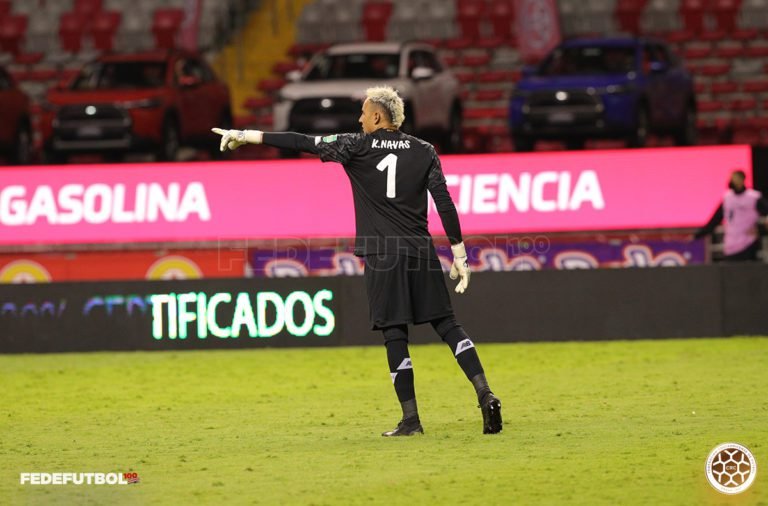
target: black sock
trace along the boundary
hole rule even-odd
[[[403,409],[403,418],[409,418],[417,415],[415,399],[414,374],[412,365],[408,350],[407,326],[401,325],[383,329],[390,372],[397,396]]]
[[[478,400],[481,404],[484,400],[486,395],[492,393],[489,386],[485,374],[481,373],[471,379],[472,384],[475,388],[477,394]]]
[[[442,339],[448,345],[466,376],[471,381],[477,376],[484,373],[480,360],[473,343],[462,327],[456,322],[453,315],[431,322],[432,326]]]

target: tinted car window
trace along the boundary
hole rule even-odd
[[[619,47],[585,46],[583,47],[569,47],[556,49],[542,65],[539,71],[540,75],[584,75],[607,74],[623,74],[634,70],[635,64],[635,47]]]
[[[410,53],[409,58],[409,72],[418,67],[425,67],[434,70],[436,73],[441,71],[442,69],[434,54],[427,51],[418,50]]]
[[[165,83],[166,69],[166,63],[157,61],[146,61],[144,62],[100,62],[87,65],[73,83],[73,89],[80,90],[109,89],[134,89],[162,87]]]
[[[348,55],[324,55],[318,58],[306,78],[307,81],[330,79],[390,79],[398,76],[400,54],[350,54]]]
[[[442,66],[434,53],[426,51],[424,53],[424,58],[426,66],[433,69],[437,73],[442,71]]]

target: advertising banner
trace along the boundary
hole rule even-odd
[[[0,353],[64,352],[106,350],[168,350],[365,345],[382,346],[382,333],[369,330],[369,311],[364,281],[359,275],[289,279],[223,279],[163,281],[56,283],[25,285],[0,285]],[[548,340],[587,340],[759,335],[768,333],[765,308],[768,304],[768,265],[743,263],[660,269],[545,270],[540,272],[478,272],[473,275],[468,294],[451,297],[457,319],[477,342],[506,342]],[[440,341],[429,324],[411,327],[408,337],[415,343]],[[456,281],[448,281],[451,290]]]
[[[354,237],[354,213],[350,185],[340,166],[307,159],[253,162],[220,162],[7,168],[0,170],[0,246],[15,245],[220,241],[249,239]],[[443,156],[442,160],[447,183],[458,210],[464,235],[694,227],[703,225],[720,202],[731,171],[741,168],[751,174],[751,154],[748,146],[716,146],[712,147],[520,154]],[[440,219],[431,207],[430,232],[443,235]]]
[[[204,278],[241,277],[245,275],[247,262],[243,252],[230,249],[200,250],[93,252],[48,253],[28,254],[0,254],[0,283],[32,283],[74,281],[141,280],[199,279]]]

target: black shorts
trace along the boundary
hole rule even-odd
[[[368,297],[371,328],[377,330],[390,326],[410,323],[415,324],[425,323],[435,319],[453,314],[449,294],[440,262],[437,258],[432,259],[397,255],[369,255],[365,257],[365,280]]]

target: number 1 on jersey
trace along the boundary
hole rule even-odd
[[[396,154],[390,153],[381,160],[376,167],[380,171],[387,171],[387,179],[386,198],[396,198],[396,192],[395,186],[396,178],[396,170],[398,158]]]

